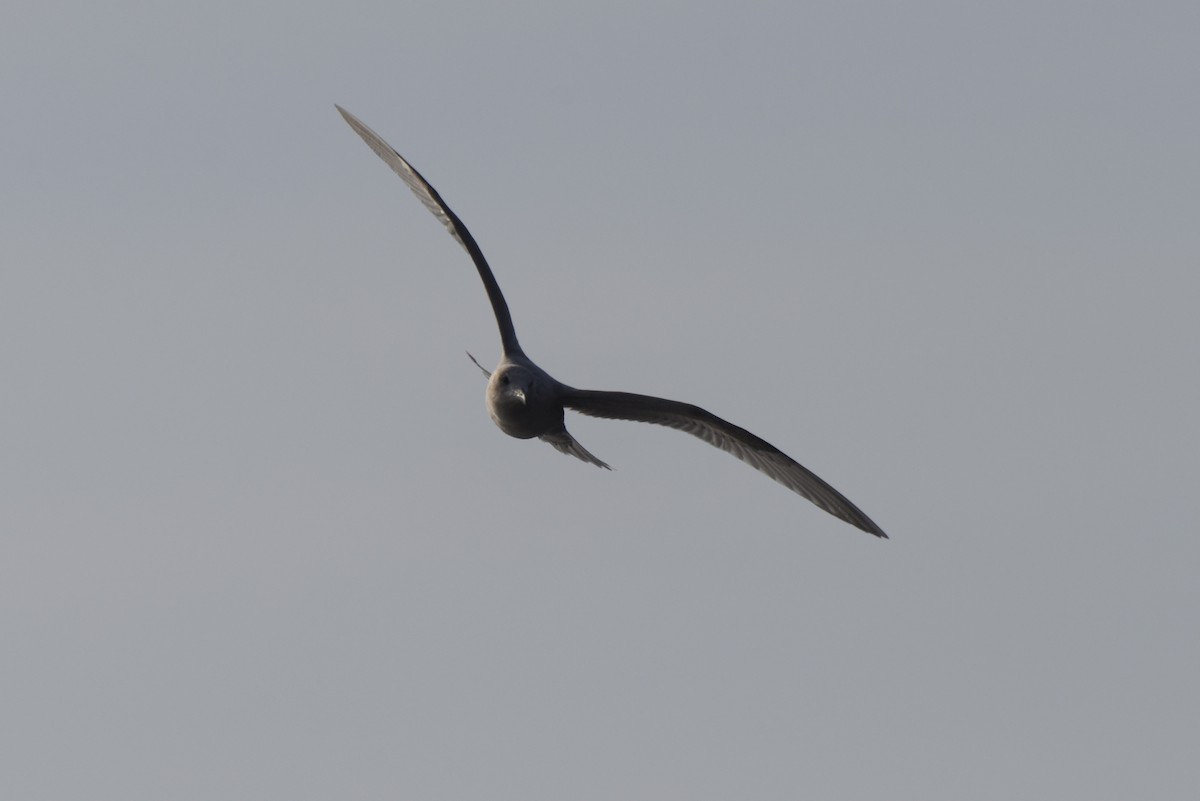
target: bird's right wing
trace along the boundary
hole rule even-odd
[[[349,125],[367,144],[406,184],[425,206],[447,229],[451,235],[468,252],[475,264],[483,282],[497,320],[505,353],[521,353],[507,304],[495,278],[480,248],[467,228],[424,177],[381,137],[350,112],[335,104],[337,109]]]
[[[694,405],[655,397],[630,393],[583,390],[564,388],[562,396],[564,406],[590,416],[643,422],[666,426],[685,432],[729,453],[810,501],[827,512],[869,533],[885,539],[887,535],[848,499],[812,472],[761,438]]]

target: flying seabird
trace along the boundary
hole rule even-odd
[[[470,255],[480,275],[497,320],[502,346],[501,362],[490,372],[468,355],[487,376],[486,403],[491,419],[504,433],[520,439],[539,438],[560,451],[607,470],[609,466],[585,449],[565,428],[564,408],[590,416],[652,423],[683,431],[727,452],[835,516],[882,539],[888,536],[861,510],[821,478],[761,438],[697,406],[656,397],[623,392],[581,390],[559,382],[535,364],[520,348],[506,300],[479,246],[464,224],[416,169],[363,122],[340,106],[335,106],[346,121],[367,144],[398,175]]]

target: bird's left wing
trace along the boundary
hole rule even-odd
[[[564,388],[561,400],[567,408],[595,417],[636,421],[657,424],[683,431],[729,453],[805,498],[829,513],[869,533],[882,538],[888,536],[870,518],[838,491],[812,472],[761,438],[695,405],[633,393],[583,390]]]

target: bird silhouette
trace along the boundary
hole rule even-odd
[[[520,439],[538,438],[562,452],[604,469],[612,469],[584,448],[565,428],[565,408],[590,416],[651,423],[683,431],[727,452],[847,523],[883,539],[888,536],[861,510],[821,478],[758,436],[694,405],[651,396],[621,392],[576,389],[555,379],[528,358],[519,344],[508,306],[488,263],[471,233],[423,176],[377,134],[343,107],[335,106],[349,125],[402,180],[470,255],[478,271],[495,314],[502,345],[501,361],[491,372],[467,353],[487,377],[486,404],[491,418],[504,433]]]

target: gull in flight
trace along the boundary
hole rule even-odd
[[[727,452],[840,519],[880,538],[887,535],[861,510],[822,479],[761,438],[697,406],[676,401],[632,393],[578,389],[559,382],[535,364],[520,348],[506,300],[483,254],[469,230],[422,175],[378,135],[344,108],[336,107],[348,124],[402,180],[470,255],[480,275],[497,320],[502,346],[501,362],[490,372],[471,357],[488,378],[485,402],[492,420],[504,433],[520,439],[540,438],[561,452],[606,469],[611,469],[574,439],[564,425],[564,409],[570,409],[589,416],[651,423],[681,430]]]

